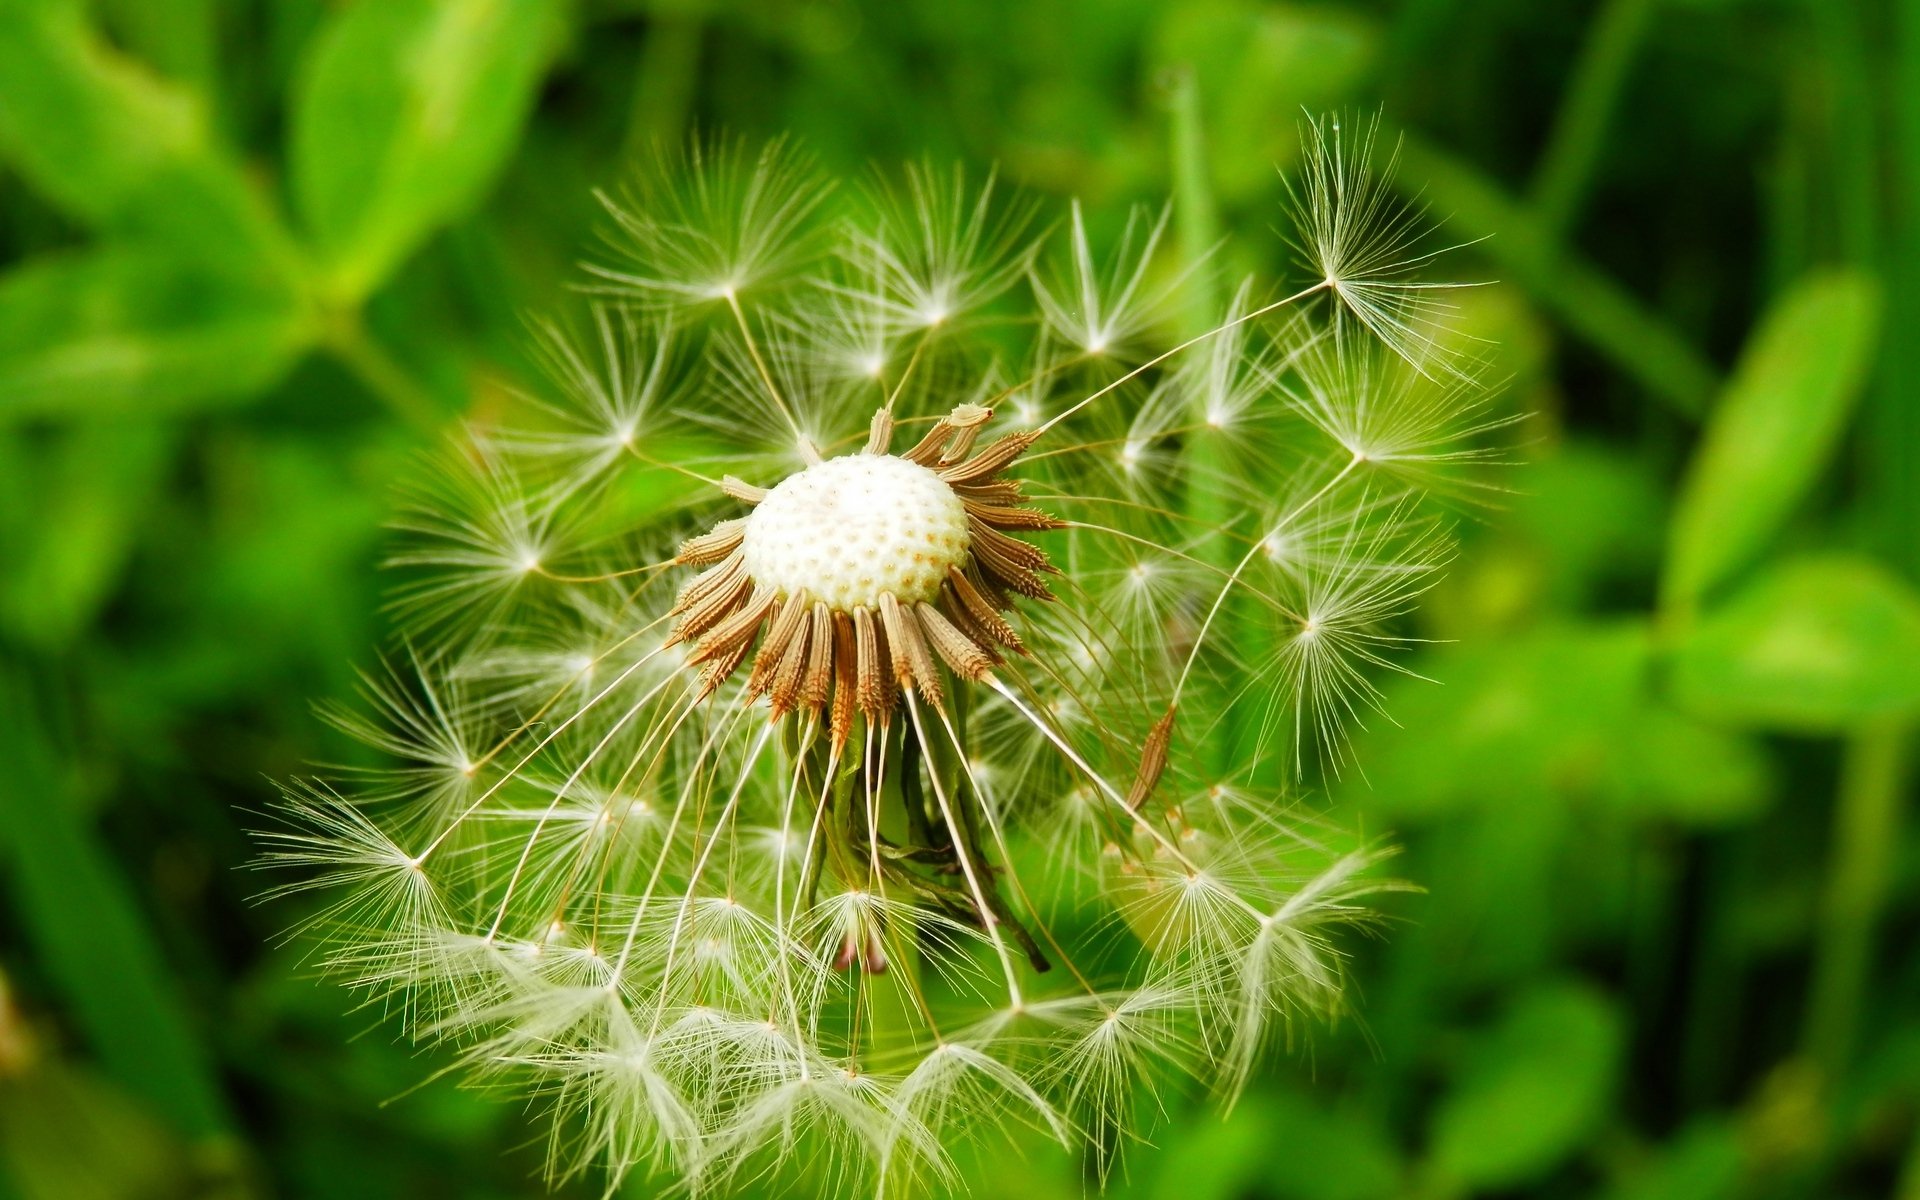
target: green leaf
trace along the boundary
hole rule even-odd
[[[1816,733],[1834,733],[1875,718],[1920,713],[1920,596],[1886,569],[1869,560],[1844,554],[1793,559],[1768,571],[1692,627],[1673,657],[1672,688],[1677,700],[1691,710],[1724,721],[1769,728]]]
[[[1250,1097],[1224,1119],[1194,1128],[1189,1136],[1168,1147],[1160,1157],[1151,1187],[1141,1189],[1153,1200],[1227,1200],[1245,1193],[1255,1177],[1266,1137],[1262,1097]]]
[[[41,259],[0,278],[0,424],[25,417],[112,414],[169,415],[248,398],[272,383],[312,341],[314,331],[307,315],[291,295],[273,283],[207,268],[196,260],[157,250],[109,248]]]
[[[1264,1106],[1270,1114],[1256,1179],[1264,1191],[1289,1200],[1381,1200],[1403,1194],[1403,1166],[1397,1149],[1384,1126],[1353,1111],[1331,1111],[1303,1097],[1281,1095],[1270,1098]],[[1286,1154],[1273,1154],[1270,1146],[1287,1146]]]
[[[1709,1117],[1695,1122],[1647,1162],[1641,1163],[1633,1173],[1604,1194],[1607,1200],[1716,1200],[1741,1194],[1748,1171],[1748,1152],[1739,1126]]]
[[[1635,621],[1542,627],[1496,643],[1453,647],[1430,656],[1418,677],[1389,681],[1384,705],[1396,722],[1359,735],[1356,758],[1367,765],[1366,779],[1346,786],[1348,797],[1395,822],[1424,821],[1472,809],[1509,810],[1516,806],[1580,804],[1605,815],[1705,826],[1730,824],[1756,814],[1769,796],[1765,762],[1749,739],[1668,710],[1651,692],[1652,643],[1648,627]]]
[[[1535,1179],[1559,1164],[1586,1140],[1604,1116],[1614,1087],[1622,1043],[1621,1021],[1610,1000],[1581,984],[1541,984],[1518,998],[1499,1023],[1469,1046],[1462,1075],[1437,1108],[1431,1133],[1431,1169],[1442,1179],[1472,1188],[1512,1188]]]
[[[357,301],[373,290],[423,238],[479,201],[514,145],[561,32],[560,9],[548,0],[363,0],[342,10],[320,35],[297,84],[293,115],[292,176],[300,211],[325,257],[330,289],[341,302]]]
[[[58,1061],[39,1062],[0,1088],[0,1179],[0,1196],[13,1197],[4,1187],[10,1178],[20,1200],[139,1200],[174,1194],[178,1181],[191,1175],[195,1168],[186,1147],[145,1107],[102,1079]]]
[[[1657,566],[1664,526],[1663,496],[1654,471],[1638,459],[1598,441],[1573,440],[1513,472],[1512,488],[1524,498],[1513,505],[1511,523],[1546,571],[1545,583],[1556,610],[1582,611],[1611,584],[1649,577]],[[1477,630],[1462,626],[1455,635],[1464,638]]]
[[[75,5],[0,0],[0,149],[43,196],[77,220],[104,231],[139,234],[179,252],[251,272],[296,278],[301,270],[299,253],[265,196],[214,133],[203,96],[160,77],[106,43]]]
[[[211,98],[217,65],[218,19],[215,0],[168,0],[163,5],[146,0],[94,0],[101,19],[118,43],[128,47],[167,75],[193,87],[200,95]]]
[[[1614,754],[1607,798],[1623,816],[1657,817],[1690,828],[1726,827],[1752,819],[1764,809],[1771,794],[1771,780],[1764,754],[1751,737],[1713,726],[1651,703],[1621,735],[1618,744],[1632,748],[1630,753]]]
[[[1421,666],[1426,678],[1391,679],[1384,706],[1396,719],[1356,738],[1356,759],[1367,764],[1367,779],[1347,785],[1347,794],[1396,820],[1418,820],[1472,808],[1547,802],[1555,796],[1586,795],[1603,786],[1615,754],[1620,730],[1633,717],[1641,696],[1648,644],[1646,629],[1637,623],[1539,629],[1501,643],[1454,647],[1436,653]]]
[[[1154,1156],[1152,1184],[1139,1192],[1156,1200],[1223,1200],[1257,1194],[1296,1200],[1384,1200],[1399,1193],[1402,1170],[1398,1154],[1383,1130],[1354,1114],[1334,1113],[1302,1098],[1278,1094],[1254,1094],[1243,1098],[1223,1120],[1199,1121]],[[1275,1146],[1285,1146],[1285,1154],[1275,1154]]]
[[[1593,441],[1573,440],[1500,475],[1512,500],[1497,536],[1481,538],[1422,609],[1429,636],[1440,642],[1484,643],[1488,629],[1517,627],[1554,613],[1580,613],[1613,603],[1624,588],[1638,591],[1657,566],[1665,528],[1661,485],[1655,471],[1631,456]]]
[[[44,651],[69,645],[89,625],[119,579],[141,517],[150,509],[178,440],[171,427],[159,422],[90,421],[77,423],[32,439],[17,437],[0,445],[4,516],[0,516],[0,545],[8,546],[9,571],[0,576],[0,627]]]
[[[1662,589],[1664,603],[1686,610],[1753,556],[1801,500],[1833,452],[1869,367],[1878,325],[1879,297],[1873,280],[1857,272],[1833,272],[1805,278],[1776,303],[1749,340],[1733,376],[1704,431],[1702,443],[1683,484],[1670,532]]]
[[[38,956],[106,1070],[149,1103],[179,1131],[198,1138],[230,1130],[231,1120],[207,1055],[124,874],[89,828],[78,794],[35,714],[34,699],[23,677],[0,670],[0,709],[9,715],[0,725],[0,757],[9,767],[0,777],[0,874],[11,905]]]

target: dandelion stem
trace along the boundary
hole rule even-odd
[[[782,805],[777,853],[773,910],[776,936],[782,944],[776,948],[781,980],[780,992],[787,1004],[787,1017],[797,1038],[803,1030],[793,978],[793,959],[796,953],[804,953],[804,948],[785,944],[794,941],[792,930],[801,905],[796,897],[805,893],[805,878],[795,881],[796,900],[790,908],[787,897],[787,877],[792,839],[795,802],[810,777],[808,766],[818,762],[818,721],[810,719],[795,750],[793,776]],[[816,815],[824,808],[826,789],[832,786],[839,760],[838,746],[828,748],[826,760],[821,767],[822,795],[815,805]],[[801,857],[803,876],[811,852]]]
[[[886,970],[878,971],[857,964],[866,1008],[866,1025],[876,1051],[901,1050],[913,1044],[913,1019],[916,1013],[934,1029],[933,1013],[919,990],[918,923],[909,915],[914,911],[906,896],[892,893],[909,891],[905,884],[890,883],[879,852],[880,796],[890,789],[901,811],[910,817],[917,811],[918,754],[912,749],[912,738],[902,731],[899,770],[867,781],[863,788],[870,798],[866,819],[871,850],[872,890],[883,901],[899,899],[902,903],[881,905],[882,921],[876,933],[886,949]],[[882,756],[889,738],[879,738]],[[851,795],[844,798],[851,809]]]
[[[965,749],[964,736],[945,713],[937,712],[963,774],[1004,862],[1012,861],[1012,849],[987,792],[982,786]],[[1018,873],[1009,870],[1008,877],[1017,895],[1042,937],[1088,995],[1095,995],[1095,990],[1039,915],[1039,910],[1027,893]],[[1028,950],[1030,961],[1037,971],[1046,972],[1052,965],[1009,910],[1004,917],[1020,934]],[[969,825],[976,823],[969,811]],[[977,841],[977,831],[971,835]]]
[[[956,840],[956,856],[978,909],[980,920],[987,931],[1004,973],[1011,1004],[1017,1008],[1021,1001],[1021,989],[995,908],[988,900],[973,857],[959,835],[961,825],[948,798],[946,785],[936,768],[928,773],[942,817]],[[905,697],[915,732],[922,746],[928,743],[917,696],[909,690]]]

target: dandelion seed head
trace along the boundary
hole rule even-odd
[[[1476,462],[1484,389],[1428,347],[1439,305],[1408,272],[1424,258],[1350,128],[1313,127],[1298,235],[1323,287],[1300,295],[1248,279],[1184,348],[1163,317],[1193,262],[1176,261],[1165,210],[1135,212],[1117,230],[1072,208],[1040,233],[1031,202],[957,171],[922,168],[839,190],[791,150],[715,142],[657,158],[615,194],[584,319],[533,326],[547,383],[451,449],[402,515],[395,616],[406,641],[354,712],[331,715],[387,762],[289,787],[263,859],[323,896],[306,928],[317,961],[488,1086],[530,1088],[550,1105],[552,1178],[600,1169],[611,1192],[631,1173],[712,1196],[805,1172],[826,1193],[908,1194],[957,1184],[956,1143],[1025,1130],[1085,1149],[1100,1177],[1166,1085],[1189,1076],[1230,1100],[1286,1029],[1342,1011],[1342,928],[1365,921],[1376,854],[1337,855],[1306,827],[1298,801],[1341,767],[1345,732],[1374,713],[1407,639],[1403,622],[1451,551],[1422,497]],[[1123,929],[1138,953],[1111,954],[1110,929]],[[1252,736],[1222,734],[1244,712]]]

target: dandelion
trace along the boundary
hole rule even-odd
[[[788,148],[707,147],[652,162],[633,189],[610,196],[612,261],[593,265],[589,319],[536,327],[552,386],[513,427],[478,429],[408,507],[397,606],[409,647],[344,725],[394,764],[291,787],[266,857],[324,895],[309,921],[321,961],[491,1084],[549,1098],[555,1177],[599,1167],[610,1190],[636,1170],[700,1191],[771,1177],[884,1194],[951,1177],[955,1139],[1023,1131],[1085,1149],[1101,1179],[1150,1101],[1193,1079],[1232,1101],[1276,1043],[1343,1010],[1344,929],[1367,925],[1381,848],[1343,843],[1300,813],[1405,640],[1400,624],[1449,553],[1425,494],[1474,470],[1485,398],[1464,371],[1430,372],[1435,293],[1400,272],[1425,260],[1355,139],[1315,124],[1294,224],[1315,254],[1313,276],[1291,293],[1242,284],[1210,333],[1169,346],[1161,303],[1183,273],[1162,245],[1163,220],[1136,216],[1105,252],[1072,208],[1063,257],[1050,258],[1030,203],[959,174],[916,168],[902,185],[833,190]]]

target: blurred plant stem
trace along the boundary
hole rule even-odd
[[[1670,1011],[1676,994],[1674,979],[1680,956],[1678,943],[1685,925],[1679,918],[1682,850],[1663,830],[1651,830],[1631,843],[1626,920],[1626,995],[1640,1025],[1658,1029],[1663,1014]],[[1675,1081],[1681,1076],[1682,1063],[1662,1060],[1654,1069],[1667,1077],[1652,1089],[1677,1110]]]
[[[415,429],[428,434],[436,434],[442,429],[445,417],[435,400],[388,351],[368,333],[359,315],[354,312],[342,312],[326,322],[323,343],[336,360],[393,413]]]
[[[1892,857],[1900,833],[1902,796],[1911,728],[1904,720],[1888,720],[1856,730],[1845,743],[1828,873],[1802,1045],[1803,1052],[1819,1068],[1824,1088],[1842,1077],[1852,1053],[1872,965],[1875,929],[1890,889]]]
[[[1902,1166],[1900,1176],[1894,1192],[1894,1200],[1920,1200],[1920,1129],[1917,1129]]]
[[[656,13],[649,22],[637,64],[623,155],[630,162],[655,144],[669,144],[682,136],[695,89],[704,31],[698,14],[665,11]]]
[[[1183,68],[1173,71],[1169,82],[1170,152],[1174,182],[1174,215],[1180,260],[1188,270],[1181,287],[1182,309],[1180,334],[1184,338],[1196,337],[1216,325],[1220,307],[1218,273],[1209,262],[1219,240],[1220,223],[1208,169],[1199,88],[1192,70]],[[1229,561],[1226,546],[1217,533],[1231,519],[1229,501],[1215,481],[1219,479],[1223,449],[1219,431],[1209,427],[1205,389],[1194,389],[1194,403],[1189,415],[1193,445],[1187,481],[1186,512],[1201,540],[1195,552],[1200,561],[1222,567]]]
[[[1169,73],[1167,95],[1176,234],[1181,261],[1189,270],[1182,288],[1183,309],[1180,333],[1185,337],[1197,336],[1214,326],[1219,303],[1218,272],[1206,266],[1220,239],[1220,225],[1208,167],[1200,90],[1193,71],[1184,66]]]
[[[1411,136],[1402,146],[1396,172],[1408,195],[1422,195],[1468,239],[1483,239],[1483,250],[1572,332],[1606,356],[1626,376],[1634,380],[1682,416],[1697,419],[1718,387],[1718,372],[1680,332],[1602,272],[1569,249],[1527,209],[1470,166]]]
[[[1211,259],[1219,244],[1221,226],[1208,165],[1200,86],[1191,67],[1180,67],[1169,74],[1167,100],[1176,233],[1180,258],[1188,272],[1182,284],[1182,338],[1199,336],[1218,322],[1220,311],[1220,274]],[[1193,555],[1200,562],[1225,571],[1232,563],[1227,545],[1220,533],[1234,517],[1231,501],[1219,481],[1225,477],[1223,434],[1209,423],[1207,389],[1195,389],[1188,417],[1191,443],[1184,508],[1197,542]],[[1210,771],[1217,768],[1226,756],[1222,739],[1207,739],[1202,757]],[[1267,647],[1258,644],[1245,646],[1247,655],[1265,657]],[[1250,631],[1264,625],[1249,624]]]
[[[1819,53],[1812,64],[1815,120],[1826,144],[1823,157],[1836,252],[1842,260],[1865,266],[1877,262],[1880,249],[1880,198],[1882,187],[1878,164],[1879,116],[1871,95],[1874,68],[1866,44],[1864,5],[1807,0],[1805,7]]]
[[[1592,24],[1558,111],[1547,146],[1539,158],[1529,192],[1529,203],[1544,235],[1560,239],[1579,218],[1625,79],[1642,43],[1656,0],[1609,0]]]
[[[1910,335],[1883,339],[1881,370],[1869,400],[1862,454],[1869,466],[1867,503],[1879,519],[1878,548],[1905,571],[1909,580],[1920,580],[1920,463],[1920,339]],[[1898,217],[1885,241],[1889,328],[1912,330],[1920,320],[1920,4],[1908,3],[1896,10],[1892,114],[1885,190],[1898,199]]]
[[[1699,848],[1700,900],[1696,933],[1684,951],[1687,975],[1684,1025],[1681,1037],[1681,1103],[1690,1111],[1707,1110],[1725,1099],[1739,1028],[1725,1016],[1743,1009],[1748,955],[1740,935],[1738,917],[1746,898],[1754,893],[1754,836],[1750,830],[1735,830],[1705,843]]]

